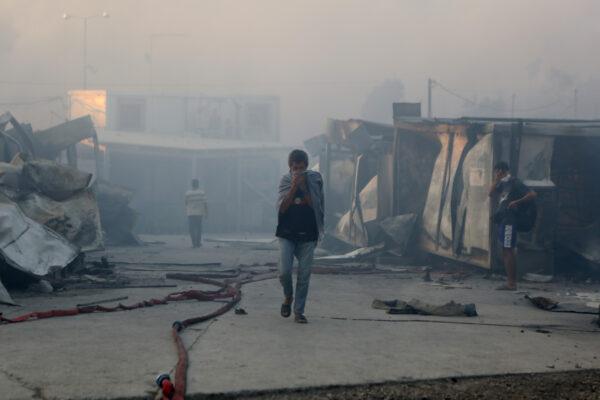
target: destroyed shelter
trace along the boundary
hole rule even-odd
[[[184,196],[192,178],[198,178],[208,198],[209,216],[204,225],[207,232],[270,232],[276,223],[274,209],[279,178],[284,170],[289,147],[280,143],[279,112],[279,98],[270,96],[211,97],[207,96],[172,96],[117,92],[100,90],[78,90],[69,93],[72,118],[89,113],[95,121],[101,148],[102,175],[112,183],[131,189],[131,203],[137,214],[136,231],[140,233],[165,234],[180,234],[188,231],[184,207]]]
[[[91,119],[87,116],[42,131],[34,131],[29,124],[21,124],[8,112],[0,116],[0,226],[1,249],[0,278],[4,284],[15,284],[35,280],[60,271],[71,263],[82,252],[101,248],[104,240],[99,209],[95,194],[93,174],[76,169],[76,154],[75,145],[82,140],[90,139],[97,153],[97,138]],[[0,303],[15,304],[1,282],[0,282]],[[66,163],[57,162],[66,158]]]
[[[537,204],[538,214],[536,224],[531,232],[519,234],[519,273],[536,272],[552,275],[557,271],[583,266],[597,270],[600,266],[600,189],[597,184],[597,177],[600,173],[600,121],[482,118],[432,119],[401,115],[395,117],[394,126],[355,120],[329,122],[327,132],[306,142],[306,147],[319,156],[319,167],[326,177],[326,194],[329,206],[328,233],[338,240],[354,247],[373,246],[383,242],[403,253],[417,248],[425,252],[488,269],[501,268],[499,245],[491,219],[495,209],[488,196],[494,165],[501,160],[508,163],[513,174],[538,193]]]

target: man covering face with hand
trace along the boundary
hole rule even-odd
[[[288,160],[289,172],[282,177],[279,185],[278,220],[276,235],[279,239],[280,249],[279,274],[284,293],[284,301],[281,307],[281,315],[288,318],[291,314],[293,304],[294,320],[299,323],[307,323],[304,312],[308,291],[314,252],[319,238],[323,231],[324,215],[323,181],[321,175],[317,172],[308,170],[308,154],[301,150],[293,150],[290,154]],[[294,258],[298,259],[298,273],[296,285],[295,302],[292,273]]]

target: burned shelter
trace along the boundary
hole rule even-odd
[[[530,232],[519,234],[518,259],[520,272],[537,272],[549,274],[583,264],[597,269],[600,264],[600,191],[597,181],[600,170],[600,121],[537,119],[474,118],[433,119],[402,115],[395,117],[394,125],[382,125],[360,120],[330,121],[326,134],[313,138],[305,144],[315,154],[321,154],[319,167],[326,177],[326,197],[336,206],[328,212],[330,235],[354,247],[373,246],[392,239],[395,244],[404,246],[403,252],[418,250],[487,269],[494,269],[500,266],[499,246],[492,220],[495,207],[489,196],[494,164],[500,161],[508,162],[512,173],[538,194],[536,224]]]

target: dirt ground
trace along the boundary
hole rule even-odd
[[[556,399],[585,400],[600,399],[600,370],[584,370],[580,371],[495,376],[487,377],[450,378],[434,380],[394,383],[308,389],[293,391],[280,391],[249,394],[198,396],[193,399],[201,399],[276,400],[299,399],[299,400],[344,399],[360,400],[364,399],[399,400],[469,400],[473,399],[500,400],[541,400]]]

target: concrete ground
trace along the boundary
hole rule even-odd
[[[215,320],[188,328],[182,336],[189,350],[188,394],[203,394],[437,378],[443,377],[560,371],[600,368],[599,328],[593,324],[591,315],[546,312],[532,307],[521,293],[493,291],[498,284],[475,273],[451,289],[436,283],[423,282],[420,271],[393,272],[376,275],[313,275],[306,313],[309,323],[301,326],[279,316],[281,293],[278,280],[268,280],[244,285],[241,305],[249,315],[225,314]],[[176,362],[176,355],[170,332],[171,322],[211,312],[223,304],[187,301],[130,311],[92,314],[0,326],[0,397],[10,399],[86,399],[147,398],[156,395],[154,379],[157,374],[172,370]],[[277,261],[277,251],[270,246],[238,243],[209,242],[201,249],[190,249],[186,237],[155,238],[152,245],[136,248],[111,248],[102,253],[89,254],[90,259],[105,254],[113,261],[129,262],[118,266],[119,273],[134,277],[162,277],[166,271],[193,272],[231,268],[240,264],[252,265]],[[45,295],[13,294],[22,307],[0,306],[0,312],[9,317],[30,311],[73,307],[77,304],[123,296],[130,297],[122,303],[128,304],[186,289],[209,287],[183,281],[165,281],[179,285],[175,288],[69,290]],[[413,298],[432,303],[456,302],[476,304],[479,317],[439,317],[389,314],[370,308],[374,298],[409,300]],[[579,292],[589,293],[588,300],[598,294],[599,285],[523,284],[522,291],[572,303],[579,300],[571,294]],[[221,262],[221,267],[168,266],[168,263]]]

